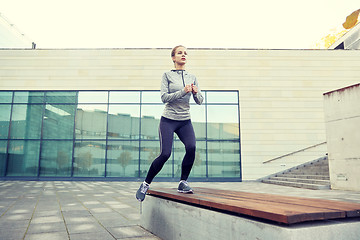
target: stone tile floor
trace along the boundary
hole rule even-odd
[[[139,186],[140,182],[101,182],[79,181],[0,181],[0,240],[20,239],[31,240],[62,240],[66,239],[75,240],[99,239],[103,240],[126,239],[156,240],[160,239],[140,226],[140,204],[135,198],[135,193]],[[196,182],[191,184],[196,194],[196,187],[203,187],[230,190],[263,193],[269,193],[293,196],[297,196],[328,199],[355,202],[360,203],[360,192],[331,190],[311,190],[266,184],[258,182],[235,182],[227,183],[221,182],[212,183]],[[176,182],[154,182],[151,188],[162,187],[178,187]]]

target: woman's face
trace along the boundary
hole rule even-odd
[[[175,52],[175,56],[172,57],[173,62],[174,60],[175,65],[185,65],[187,61],[187,52],[186,48],[182,47],[178,47]]]

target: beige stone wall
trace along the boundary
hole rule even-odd
[[[359,172],[360,166],[360,111],[360,83],[346,88],[324,94],[324,106],[326,127],[327,143],[329,154],[329,166],[331,186],[334,189],[360,191],[360,176]]]
[[[250,50],[228,49],[188,49],[189,59],[187,69],[196,75],[203,90],[239,90],[240,102],[242,169],[244,180],[256,179],[272,173],[283,167],[273,162],[271,167],[262,162],[326,141],[322,94],[328,91],[357,83],[360,70],[360,51],[294,50]],[[106,90],[159,90],[161,74],[171,68],[170,49],[95,49],[73,50],[0,50],[0,90],[49,90],[53,89]],[[309,161],[324,155],[325,151],[321,150],[309,153]]]

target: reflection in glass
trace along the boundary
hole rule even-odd
[[[140,92],[138,91],[110,91],[109,99],[109,103],[140,103]]]
[[[12,101],[12,94],[14,93],[5,91],[0,91],[0,103],[11,103]]]
[[[161,100],[161,98],[160,91],[143,91],[142,94],[142,103],[158,103],[163,104]]]
[[[44,99],[44,92],[30,91],[31,92],[26,91],[22,92],[22,91],[18,92],[15,92],[14,95],[14,103],[43,103]]]
[[[73,167],[74,172],[74,176],[81,177],[105,177],[105,153],[106,141],[76,141],[74,151],[74,163]]]
[[[238,92],[236,91],[224,91],[218,92],[208,91],[206,95],[207,97],[207,103],[225,103],[230,104],[228,103],[234,104],[238,104]]]
[[[194,129],[195,135],[197,140],[202,139],[203,141],[206,137],[206,128],[205,109],[205,105],[191,105],[190,109],[191,119],[192,124]]]
[[[107,103],[108,101],[108,92],[106,91],[79,91],[78,96],[78,103]]]
[[[66,177],[70,177],[71,175],[72,151],[73,153],[73,141],[43,141],[41,148],[41,152],[40,175],[43,176],[51,176]]]
[[[108,139],[139,139],[139,135],[140,121],[139,117],[140,113],[140,105],[113,105],[113,104],[109,106],[108,125]]]
[[[7,176],[38,176],[39,151],[40,153],[40,141],[32,140],[14,140],[9,142],[8,163]]]
[[[239,142],[216,141],[208,142],[208,170],[209,178],[214,177],[240,177],[240,163],[239,158],[240,160],[239,149]]]
[[[7,139],[8,137],[9,126],[10,120],[11,105],[7,105],[7,104],[5,105],[0,105],[0,139]]]
[[[107,176],[114,177],[138,177],[139,155],[139,141],[108,141],[107,150]]]
[[[43,112],[43,105],[32,105],[18,104],[13,106],[12,118],[11,122],[10,137],[12,139],[40,139],[41,135],[41,128]]]
[[[4,176],[5,174],[6,160],[7,144],[7,140],[0,140],[0,176]]]
[[[75,127],[76,139],[106,139],[107,110],[107,105],[98,104],[100,105],[78,105],[76,114]]]
[[[146,177],[149,168],[154,159],[159,156],[160,152],[160,145],[159,141],[142,141],[141,143],[140,156],[140,169],[141,173],[140,177]],[[155,177],[172,177],[173,169],[173,152],[170,157],[163,167],[159,174]]]
[[[239,138],[239,130],[238,105],[223,106],[225,105],[209,105],[208,108],[208,124],[207,129],[208,139],[216,139],[218,140],[223,139],[230,140],[234,140]]]
[[[197,141],[196,144],[196,148],[195,159],[194,164],[189,177],[202,177],[202,178],[206,177],[206,142],[204,141]],[[184,144],[180,141],[175,141],[173,150],[174,152],[174,177],[176,178],[180,178],[181,176],[181,166],[183,159],[185,155],[185,149]]]
[[[45,113],[43,125],[43,139],[73,139],[74,125],[74,117],[76,105],[64,105],[50,104],[46,104],[45,109]]]
[[[53,92],[46,92],[46,102],[49,103],[76,103],[77,93],[76,91],[55,91]]]
[[[152,140],[159,139],[159,135],[158,130],[161,116],[163,112],[164,106],[162,105],[142,105],[142,109],[141,128],[141,138],[144,139],[150,139]]]

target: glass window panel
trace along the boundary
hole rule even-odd
[[[75,127],[76,139],[106,139],[107,110],[107,105],[102,104],[96,105],[92,105],[78,105],[76,113]]]
[[[0,140],[0,176],[4,176],[5,174],[6,161],[7,145],[7,140]]]
[[[5,105],[0,105],[0,139],[7,139],[8,137],[9,126],[10,120],[11,105],[7,104],[3,104]]]
[[[78,103],[107,103],[108,101],[108,92],[106,91],[80,91],[79,94],[78,99]]]
[[[1,91],[0,92],[0,103],[12,103],[12,96],[13,92]]]
[[[77,93],[76,91],[55,91],[53,92],[46,92],[46,102],[49,103],[76,103]]]
[[[208,119],[207,129],[208,139],[226,139],[230,140],[239,138],[239,129],[238,106],[236,105],[208,105]]]
[[[8,161],[8,167],[7,176],[37,176],[38,172],[38,168],[40,148],[40,141],[36,140],[14,140],[9,142]]]
[[[141,128],[141,138],[144,139],[150,139],[152,140],[159,139],[159,135],[158,131],[160,119],[163,112],[164,106],[162,105],[142,105],[142,109]]]
[[[108,126],[108,139],[139,139],[139,135],[140,121],[139,117],[140,115],[140,105],[109,105]]]
[[[161,98],[160,91],[143,91],[142,94],[142,103],[158,103],[162,104]]]
[[[43,103],[44,99],[44,92],[38,92],[34,91],[27,92],[29,91],[24,92],[20,91],[21,92],[14,92],[14,103]]]
[[[197,141],[196,144],[196,149],[194,165],[193,166],[189,177],[200,177],[205,178],[206,176],[206,142],[204,141]],[[174,144],[174,174],[175,178],[180,178],[181,176],[181,167],[184,155],[185,155],[185,149],[184,144],[180,141],[175,141]]]
[[[76,141],[74,151],[74,162],[73,169],[75,177],[105,177],[105,155],[106,141]]]
[[[208,91],[207,94],[207,103],[227,103],[238,104],[238,92],[234,92],[230,91],[229,92],[225,91],[217,92]]]
[[[76,105],[70,105],[50,104],[46,104],[45,109],[45,114],[43,124],[43,139],[73,139],[74,135],[74,117]]]
[[[209,178],[218,177],[225,177],[223,178],[229,177],[233,178],[234,177],[240,177],[240,163],[239,146],[239,142],[213,141],[215,142],[208,142],[208,172]]]
[[[49,176],[66,177],[70,177],[71,175],[72,154],[73,150],[73,141],[42,141],[41,151],[40,172],[40,176]]]
[[[139,165],[139,141],[108,141],[107,150],[107,177],[138,177]]]
[[[11,122],[10,137],[12,139],[40,139],[41,135],[41,128],[43,112],[43,105],[33,105],[17,104],[13,106],[12,118]]]
[[[192,105],[190,109],[191,119],[192,124],[195,132],[196,139],[200,139],[204,140],[206,137],[206,128],[205,109],[205,105]]]
[[[140,91],[111,91],[109,97],[109,102],[112,103],[140,103]]]
[[[158,141],[141,141],[140,162],[140,177],[142,178],[146,177],[147,174],[150,166],[154,159],[159,156],[160,152],[160,142]],[[156,177],[172,177],[173,169],[173,155],[172,153],[170,157],[165,164],[162,169],[155,178],[156,181]]]

